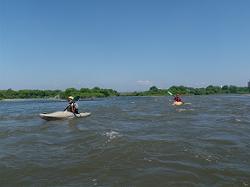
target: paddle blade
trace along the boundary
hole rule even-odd
[[[75,98],[74,96],[74,101],[78,101],[80,98],[80,96],[76,96]]]
[[[169,91],[168,90],[168,94],[172,96],[174,95]]]

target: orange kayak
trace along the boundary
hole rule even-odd
[[[172,106],[173,105],[178,106],[185,104],[182,102],[175,102],[177,101],[173,102]]]

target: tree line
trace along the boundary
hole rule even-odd
[[[119,94],[118,92],[112,89],[104,89],[97,87],[91,88],[93,89],[85,88],[77,89],[73,88],[69,88],[63,91],[61,90],[31,90],[27,89],[23,90],[14,90],[10,89],[6,90],[0,90],[0,99],[17,99],[36,98],[48,98],[65,99],[69,96],[78,96],[81,98],[90,98],[101,97],[118,96]]]
[[[15,99],[38,98],[48,98],[65,99],[69,96],[78,96],[83,99],[86,98],[108,97],[113,96],[158,96],[169,95],[168,92],[169,91],[174,94],[189,95],[199,95],[222,94],[250,94],[250,88],[246,87],[239,87],[231,85],[217,86],[210,85],[205,88],[196,88],[181,86],[173,86],[167,89],[160,89],[155,86],[150,87],[149,90],[140,92],[120,93],[115,90],[111,89],[105,89],[97,87],[91,88],[93,89],[87,88],[76,89],[74,88],[69,88],[63,91],[61,90],[31,90],[27,89],[23,90],[14,90],[10,89],[6,90],[0,90],[0,99]]]
[[[250,88],[246,87],[239,87],[231,85],[217,86],[210,85],[204,88],[196,88],[181,86],[173,86],[167,89],[160,89],[155,86],[150,87],[149,91],[137,92],[126,93],[125,95],[136,96],[156,96],[169,95],[168,91],[169,91],[174,94],[189,95],[202,95],[221,94],[249,94],[250,92]]]

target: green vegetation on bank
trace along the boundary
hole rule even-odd
[[[246,87],[242,87],[232,86],[233,85],[228,86],[226,85],[221,87],[219,86],[213,86],[211,85],[205,88],[196,88],[181,86],[173,86],[168,89],[160,89],[155,86],[152,86],[148,91],[140,92],[133,92],[124,94],[122,95],[137,96],[158,96],[169,95],[168,92],[169,91],[174,94],[189,95],[201,95],[220,94],[249,94],[250,92],[250,88]]]
[[[77,89],[73,88],[69,88],[63,91],[59,90],[14,90],[10,89],[6,90],[0,90],[0,99],[16,99],[37,98],[49,98],[66,99],[69,95],[76,96],[80,96],[80,98],[94,98],[98,97],[123,96],[160,96],[169,95],[168,90],[174,94],[178,93],[182,95],[199,95],[222,94],[250,94],[250,88],[246,87],[228,86],[227,85],[220,87],[211,85],[205,88],[196,88],[181,86],[173,86],[168,89],[160,89],[155,86],[153,86],[147,91],[140,92],[120,93],[112,89],[104,89],[97,87],[91,88],[93,89],[85,88]]]
[[[74,88],[69,88],[62,92],[61,91],[60,98],[64,99],[68,97],[69,95],[76,96],[80,96],[80,98],[85,98],[106,97],[115,96],[119,96],[119,93],[116,91],[112,89],[104,89],[97,87],[95,87],[91,89],[87,88],[82,88],[79,90],[78,90]]]
[[[16,91],[11,89],[5,90],[0,90],[0,99],[17,99],[36,98],[51,98],[64,99],[71,95],[74,96],[80,96],[80,98],[84,98],[101,97],[117,96],[120,94],[116,91],[111,89],[102,89],[98,87],[96,87],[92,89],[86,88],[81,88],[80,90],[73,88],[69,88],[64,91],[58,90],[20,90]]]

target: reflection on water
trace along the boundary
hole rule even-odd
[[[188,96],[183,99],[189,104],[181,106],[171,106],[171,97],[121,97],[79,102],[81,111],[87,111],[93,114],[87,118],[56,121],[45,121],[39,118],[39,113],[63,110],[67,103],[44,100],[0,101],[0,186],[250,186],[250,117],[249,113],[250,103],[250,97],[241,95],[230,95],[228,96]]]

